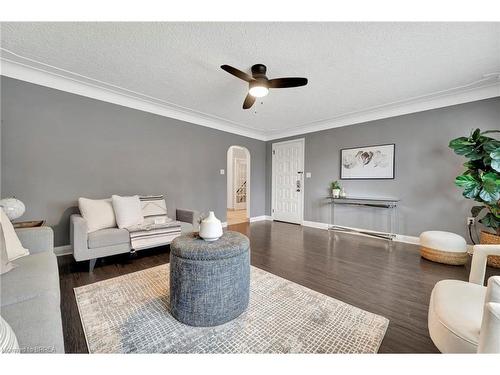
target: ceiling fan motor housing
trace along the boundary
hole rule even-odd
[[[267,78],[265,74],[266,74],[267,69],[265,65],[261,64],[256,64],[252,66],[251,70],[252,72],[252,76],[257,79],[258,78]]]

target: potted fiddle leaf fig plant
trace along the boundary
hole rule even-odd
[[[500,130],[492,130],[481,132],[481,129],[476,129],[467,137],[460,137],[450,141],[449,146],[456,154],[464,156],[468,160],[464,163],[465,171],[455,179],[455,184],[464,189],[463,196],[479,203],[470,210],[473,217],[478,218],[480,223],[491,231],[481,231],[480,242],[490,244],[500,244],[500,140],[489,136],[487,134],[500,133]],[[500,268],[500,256],[488,256],[488,265]]]

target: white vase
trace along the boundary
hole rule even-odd
[[[214,241],[220,238],[223,233],[222,228],[222,224],[220,220],[216,218],[213,211],[210,211],[208,217],[202,220],[200,224],[199,236],[206,241]]]

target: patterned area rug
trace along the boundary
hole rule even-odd
[[[204,328],[187,326],[177,321],[169,314],[169,265],[167,264],[81,287],[75,289],[76,300],[90,353],[376,353],[384,336],[389,322],[386,318],[360,309],[254,267],[251,271],[250,302],[248,310],[235,320],[216,327]]]

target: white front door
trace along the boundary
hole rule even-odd
[[[304,169],[304,139],[299,139],[272,144],[272,216],[274,220],[302,224],[303,219]]]

